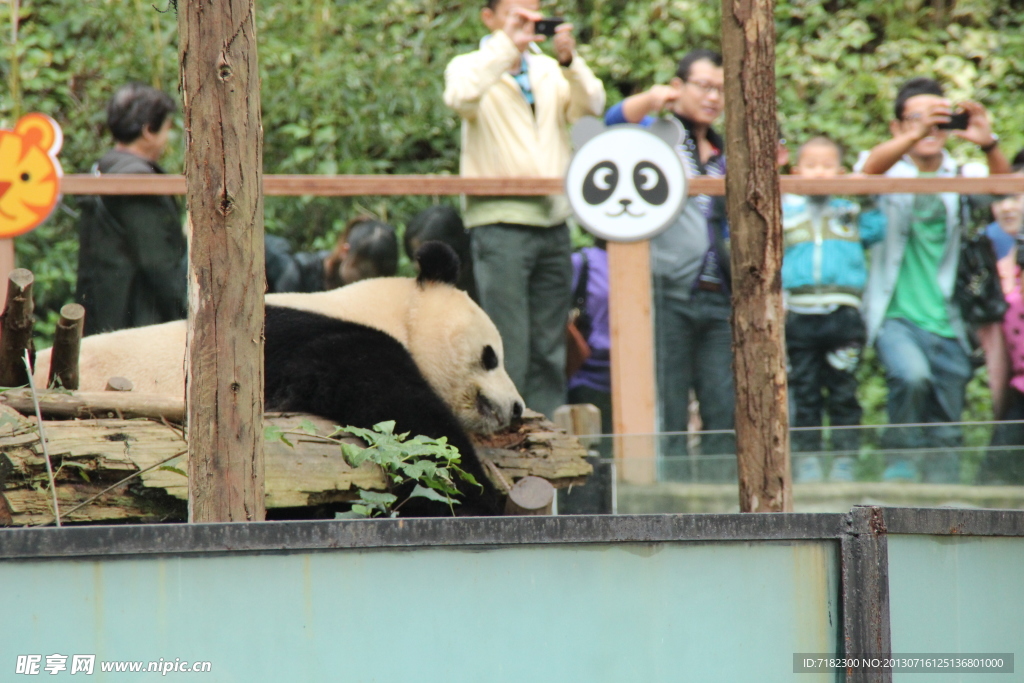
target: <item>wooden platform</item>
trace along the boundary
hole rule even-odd
[[[181,427],[169,422],[150,418],[101,418],[43,421],[43,429],[57,484],[58,502],[64,512],[134,473],[142,472],[133,481],[68,515],[67,522],[152,522],[185,520],[188,464]],[[353,469],[344,460],[337,445],[318,438],[334,432],[333,422],[304,414],[267,413],[265,421],[289,433],[290,446],[277,440],[265,444],[266,502],[268,510],[309,508],[346,502],[357,498],[357,489],[384,490],[384,475],[370,463]],[[529,412],[517,428],[479,442],[479,452],[491,481],[505,493],[521,478],[531,475],[547,479],[555,488],[583,484],[593,468],[584,460],[586,452],[576,439],[565,434],[539,414]],[[53,519],[46,466],[35,417],[26,417],[8,406],[0,405],[0,524],[21,526],[47,523]],[[316,435],[301,433],[300,424],[308,421],[316,426]]]

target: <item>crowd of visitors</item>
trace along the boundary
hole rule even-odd
[[[950,449],[961,442],[960,421],[979,346],[988,338],[1000,343],[987,346],[996,417],[1024,421],[1024,319],[1017,245],[1024,217],[1024,194],[991,198],[991,224],[979,230],[991,241],[1007,309],[1000,335],[983,334],[960,307],[957,289],[963,235],[975,228],[970,217],[978,202],[953,192],[887,195],[871,198],[784,195],[781,202],[785,250],[782,270],[792,425],[796,467],[796,481],[852,480],[858,451],[861,417],[857,373],[865,348],[873,347],[886,377],[889,423],[908,426],[887,430],[885,480],[957,482],[959,464]],[[401,237],[387,224],[362,216],[349,223],[332,251],[293,254],[287,241],[267,236],[268,291],[316,291],[397,272],[399,241],[409,253],[428,238],[451,243],[465,264],[461,286],[480,302],[503,336],[506,368],[530,407],[548,415],[568,400],[599,405],[605,431],[611,431],[610,345],[607,256],[603,241],[573,253],[565,196],[465,196],[461,212],[438,205],[409,220]],[[444,71],[444,101],[461,119],[461,175],[469,177],[556,177],[564,174],[572,154],[569,127],[583,116],[603,116],[606,125],[649,125],[658,117],[676,118],[685,132],[677,150],[689,177],[725,175],[725,145],[717,127],[726,105],[722,55],[704,48],[684,54],[674,76],[606,109],[603,85],[577,51],[571,23],[562,23],[548,36],[536,34],[540,0],[488,0],[480,13],[485,32],[477,49],[452,60]],[[719,432],[700,441],[702,455],[732,453],[734,412],[728,224],[723,198],[694,194],[673,224],[651,241],[659,431],[680,434],[664,444],[663,455],[685,455],[694,398],[703,429]],[[82,223],[77,298],[88,307],[88,333],[173,319],[185,315],[185,236],[180,209],[171,197],[87,198]],[[894,102],[889,138],[860,154],[852,172],[894,178],[955,177],[965,172],[945,148],[954,136],[977,147],[989,174],[1024,173],[1024,151],[1011,163],[1000,148],[995,123],[982,103],[946,99],[940,82],[919,76],[902,85]],[[176,107],[169,95],[134,83],[117,91],[106,112],[116,146],[95,166],[96,173],[157,173]],[[819,134],[796,145],[792,174],[827,179],[844,173],[842,142]],[[574,304],[582,318],[591,354],[566,383],[566,321]],[[1024,481],[1024,455],[1006,449],[981,468],[990,481]],[[994,444],[1024,447],[1024,426],[1010,423],[995,430]],[[735,458],[722,458],[722,466],[704,472],[713,481],[735,477]],[[780,140],[779,164],[787,163],[790,149]],[[829,444],[822,439],[822,425],[830,426]]]

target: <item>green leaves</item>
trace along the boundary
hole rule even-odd
[[[395,495],[360,491],[360,504],[354,504],[350,516],[366,517],[385,514],[395,516],[400,508],[411,498],[424,498],[444,503],[451,508],[460,502],[455,497],[459,495],[455,479],[460,479],[472,485],[479,485],[474,478],[459,467],[461,456],[456,448],[447,443],[447,438],[434,439],[423,436],[408,437],[408,433],[394,434],[395,421],[380,422],[371,430],[351,426],[339,428],[339,432],[348,433],[361,439],[369,445],[366,449],[343,441],[340,447],[346,460],[352,467],[358,467],[368,461],[380,466],[395,490],[414,483],[412,493],[399,504]]]
[[[283,429],[275,424],[269,424],[264,427],[264,442],[270,442],[281,441],[290,447],[294,447],[292,443],[287,438]]]
[[[421,497],[440,502],[448,503],[450,498],[434,490],[418,485],[417,484],[409,497],[412,498],[417,497]]]
[[[401,0],[357,3],[340,0],[269,0],[257,4],[256,15],[260,70],[265,173],[459,173],[460,121],[443,103],[444,67],[453,56],[474,49],[485,30],[479,19],[481,2]],[[1019,1],[784,0],[776,3],[778,115],[792,151],[811,135],[824,132],[844,144],[849,167],[859,153],[886,139],[897,86],[914,75],[933,75],[949,85],[951,98],[975,98],[987,106],[1005,151],[1013,154],[1024,145],[1024,8]],[[132,79],[150,83],[178,97],[177,21],[164,2],[54,2],[21,0],[18,44],[12,47],[8,2],[0,11],[0,127],[12,128],[16,112],[41,111],[54,117],[64,129],[64,146],[60,157],[66,173],[84,173],[113,143],[104,125],[106,103],[116,88]],[[689,48],[720,46],[721,3],[696,0],[568,0],[557,7],[575,25],[581,54],[605,83],[609,104],[673,77],[678,60]],[[349,217],[368,210],[400,227],[417,211],[439,201],[457,204],[457,197],[265,197],[266,231],[289,238],[296,250],[330,248]],[[61,306],[73,300],[77,257],[74,197],[65,197],[59,210],[40,228],[15,240],[18,263],[33,270],[39,348],[49,345]],[[172,172],[180,171],[183,149],[179,118],[163,167]],[[976,146],[954,141],[949,147],[960,161],[981,159]],[[873,371],[867,394],[884,396],[882,377]],[[21,84],[20,100],[9,85],[16,55]],[[986,412],[969,401],[968,418],[977,420]],[[868,407],[866,422],[884,421],[884,414]],[[403,274],[412,274],[403,254]],[[577,247],[588,240],[574,235]]]
[[[160,471],[167,471],[172,472],[186,478],[187,480],[188,476],[187,473],[180,468],[168,465],[164,465],[157,468]]]
[[[352,426],[336,427],[331,435],[318,438],[338,443],[342,455],[350,466],[357,468],[368,462],[380,467],[392,491],[407,490],[412,484],[412,492],[400,503],[395,493],[360,490],[358,503],[353,504],[352,509],[336,518],[364,518],[384,515],[395,517],[402,506],[412,498],[423,498],[444,503],[452,508],[460,502],[455,498],[460,495],[455,480],[461,480],[473,486],[480,486],[474,477],[460,468],[461,456],[457,448],[447,443],[447,438],[434,439],[423,436],[409,437],[408,433],[394,434],[395,421],[384,421],[368,429]],[[264,439],[267,443],[278,441],[294,447],[287,437],[288,434],[317,434],[316,426],[308,419],[302,421],[297,429],[286,430],[276,424],[267,424],[264,429]],[[349,435],[359,438],[368,445],[364,447],[339,439],[341,435]],[[178,471],[166,466],[160,469]]]

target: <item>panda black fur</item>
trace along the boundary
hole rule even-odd
[[[433,438],[444,437],[462,453],[461,466],[484,486],[485,490],[457,481],[466,504],[463,512],[498,512],[493,508],[498,496],[483,471],[472,444],[453,413],[423,377],[408,351],[390,335],[366,326],[296,309],[266,306],[265,376],[265,405],[267,411],[306,412],[333,420],[337,425],[370,428],[381,421],[394,420],[396,433],[408,432]],[[437,502],[417,500],[404,508],[405,513],[446,514],[447,508]]]
[[[484,472],[469,437],[450,408],[425,379],[409,351],[391,335],[368,326],[298,309],[268,305],[265,314],[265,409],[271,411],[306,412],[333,420],[337,425],[370,428],[383,421],[395,420],[395,432],[436,438],[445,437],[461,453],[461,467],[482,486],[455,480],[463,499],[458,512],[496,514],[499,495]],[[422,288],[431,283],[454,284],[459,276],[459,261],[456,252],[441,242],[426,242],[414,254],[420,270],[416,284]],[[449,514],[448,508],[439,502],[417,498],[402,507],[406,515]]]
[[[435,282],[454,285],[458,282],[460,267],[459,257],[453,249],[442,242],[434,241],[427,241],[417,249],[414,257],[419,267],[419,274],[416,282],[422,286],[429,282]]]

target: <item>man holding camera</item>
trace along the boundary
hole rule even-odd
[[[887,375],[889,423],[900,425],[958,422],[964,406],[966,386],[972,374],[967,330],[954,299],[963,218],[961,198],[957,193],[882,195],[877,201],[887,220],[886,238],[873,248],[865,297],[867,330]],[[916,77],[900,87],[895,104],[895,120],[889,124],[893,137],[864,154],[854,170],[897,178],[958,176],[958,166],[945,149],[950,134],[976,144],[985,155],[990,174],[1009,173],[1010,167],[1000,149],[984,106],[975,102],[962,102],[955,109],[935,80]],[[959,429],[938,424],[932,428],[898,427],[886,433],[889,448],[952,447],[959,443]],[[959,463],[955,454],[948,452],[929,454],[922,463],[925,482],[958,483]],[[918,467],[907,458],[893,457],[882,477],[887,480],[918,480]]]
[[[480,18],[491,33],[482,40],[478,50],[455,58],[446,67],[444,101],[462,117],[461,175],[469,177],[562,177],[572,156],[568,126],[586,114],[598,116],[604,111],[605,95],[603,86],[576,51],[571,25],[545,19],[539,12],[539,0],[488,0]],[[565,221],[572,212],[564,195],[520,197],[502,196],[468,196],[464,198],[464,223],[471,231],[472,251],[480,304],[496,324],[504,343],[506,369],[531,408],[549,415],[565,400],[565,328],[571,301],[571,242]],[[547,39],[536,28],[550,32],[555,59],[541,54],[536,44]]]

